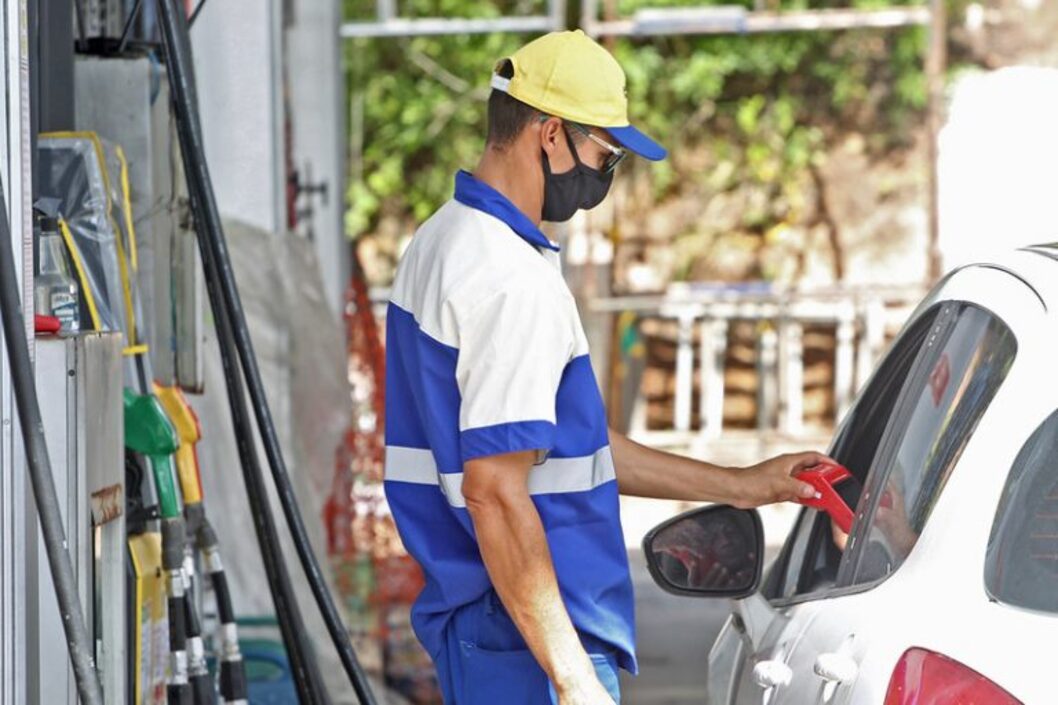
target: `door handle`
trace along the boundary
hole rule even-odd
[[[819,655],[814,665],[814,672],[820,677],[829,682],[840,683],[847,683],[855,679],[858,673],[858,665],[851,656],[841,653],[827,653]]]
[[[776,660],[760,661],[755,666],[753,672],[753,678],[755,683],[763,688],[770,688],[789,685],[792,679],[793,673],[792,669],[786,664],[781,661]]]

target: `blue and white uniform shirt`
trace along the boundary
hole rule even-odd
[[[603,402],[591,368],[587,342],[573,298],[559,270],[558,248],[504,196],[464,171],[456,175],[456,196],[420,227],[398,267],[387,315],[385,490],[403,542],[425,571],[426,585],[413,610],[413,628],[434,657],[443,649],[445,624],[455,610],[484,596],[491,588],[461,489],[464,463],[474,458],[536,449],[545,460],[531,469],[527,484],[544,526],[563,599],[578,632],[614,646],[622,668],[635,672],[633,593],[620,523],[618,494]]]

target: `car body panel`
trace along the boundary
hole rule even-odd
[[[1011,328],[1019,346],[1010,370],[962,452],[911,553],[900,567],[880,583],[805,597],[773,609],[773,621],[758,644],[750,644],[738,619],[729,620],[709,653],[709,705],[807,705],[871,705],[882,702],[896,661],[912,645],[938,651],[975,669],[1027,703],[1045,702],[1054,695],[1049,677],[1058,636],[1058,615],[1037,614],[990,602],[984,588],[985,553],[996,507],[1014,459],[1033,429],[1058,407],[1058,259],[1022,250],[987,264],[964,267],[950,275],[925,298],[912,320],[935,303],[949,300],[970,302],[991,311]],[[819,655],[830,653],[846,654],[857,667],[856,677],[845,683],[828,685],[814,670]],[[764,689],[753,681],[753,666],[763,660],[780,660],[793,670],[790,685]]]

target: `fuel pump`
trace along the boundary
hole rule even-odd
[[[221,693],[227,703],[238,703],[246,699],[246,682],[231,597],[220,556],[217,537],[205,516],[195,445],[201,436],[198,422],[179,389],[154,384],[137,281],[136,236],[131,211],[129,170],[121,148],[101,140],[94,132],[52,133],[41,140],[50,173],[82,172],[78,190],[59,191],[60,178],[46,183],[64,211],[74,214],[75,227],[61,219],[61,232],[69,249],[93,327],[108,327],[125,332],[126,419],[130,423],[149,423],[154,434],[130,436],[130,499],[138,502],[138,510],[130,510],[129,548],[133,573],[130,642],[136,644],[128,670],[133,684],[131,702],[137,705],[156,705],[167,689],[169,702],[183,703],[188,696],[198,705],[216,701],[215,687],[208,670],[202,632],[194,598],[195,548],[200,552],[215,591],[222,624],[220,667]],[[148,453],[149,439],[161,444]],[[166,650],[166,634],[173,652]]]
[[[191,705],[192,697],[187,658],[186,587],[183,566],[185,535],[185,526],[177,487],[173,457],[179,446],[179,439],[162,406],[155,396],[136,394],[127,388],[124,397],[126,446],[146,458],[153,474],[157,494],[161,525],[161,564],[166,577],[169,634],[170,672],[167,688],[167,698],[170,705]]]
[[[176,468],[184,500],[184,511],[189,539],[188,546],[194,545],[200,551],[215,594],[221,626],[220,663],[220,693],[225,703],[234,704],[247,702],[247,684],[244,664],[239,646],[237,628],[231,597],[216,535],[206,516],[196,444],[201,439],[201,428],[197,417],[178,387],[164,387],[155,383],[155,393],[174,425],[180,438],[180,445],[176,452]],[[198,620],[191,619],[193,612],[189,616],[189,637],[191,656],[191,676],[193,680],[203,675],[208,679]],[[189,564],[193,565],[193,560],[184,560]]]

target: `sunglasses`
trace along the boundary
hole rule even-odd
[[[627,150],[613,145],[592,133],[589,127],[570,121],[563,120],[564,124],[572,127],[580,133],[606,150],[608,154],[600,168],[601,173],[605,174],[609,174],[615,170],[618,165],[626,158],[628,154]],[[543,122],[550,118],[548,115],[540,114],[540,121]]]
[[[611,144],[596,135],[586,126],[577,123],[569,122],[568,124],[578,131],[583,135],[605,149],[608,153],[600,169],[603,174],[608,174],[614,171],[618,165],[627,157],[628,152],[624,149]]]

